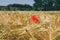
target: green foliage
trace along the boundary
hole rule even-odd
[[[21,10],[22,11],[27,10],[28,11],[33,9],[32,6],[25,4],[26,5],[18,4],[11,4],[7,6],[4,6],[0,7],[0,11],[1,10],[5,11],[3,10],[12,11]]]
[[[37,0],[33,0],[36,2],[34,4],[35,10],[52,10],[53,9],[53,5],[52,7],[53,3],[53,0],[39,0],[41,1]]]
[[[34,0],[35,4],[34,2],[33,6],[31,6],[27,4],[24,5],[20,4],[10,4],[6,6],[0,6],[0,10],[7,11],[19,11],[17,10],[24,11],[29,11],[33,10],[38,11],[43,11],[56,10],[60,10],[60,0]]]
[[[54,10],[60,10],[60,0],[54,0]]]

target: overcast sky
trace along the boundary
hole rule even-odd
[[[0,6],[5,6],[9,4],[15,4],[13,3],[18,4],[27,4],[32,5],[34,2],[34,0],[0,0]]]

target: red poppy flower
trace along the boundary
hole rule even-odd
[[[35,15],[33,15],[32,17],[31,15],[30,22],[37,23],[39,20],[37,16]]]

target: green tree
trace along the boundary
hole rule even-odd
[[[14,10],[14,11],[19,10],[23,11],[26,10],[29,11],[27,10],[32,10],[33,9],[32,6],[31,6],[27,4],[24,5],[20,4],[11,4],[9,5],[8,6],[9,10]]]
[[[24,5],[24,10],[27,10],[28,11],[33,9],[32,6],[31,6],[27,4]]]
[[[60,0],[54,0],[54,10],[60,10]]]
[[[33,6],[34,8],[34,10],[52,10],[53,8],[53,0],[34,0],[35,2]]]

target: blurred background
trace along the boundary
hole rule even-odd
[[[0,10],[7,11],[59,11],[60,9],[60,0],[0,0]]]

